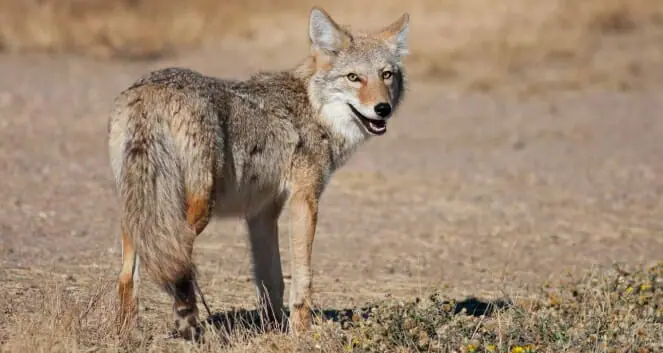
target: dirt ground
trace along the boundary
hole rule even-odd
[[[527,98],[489,92],[460,91],[447,83],[413,78],[403,107],[385,135],[371,141],[334,178],[323,199],[313,258],[315,302],[324,307],[353,307],[383,296],[415,296],[431,287],[444,287],[451,297],[478,296],[527,295],[528,285],[596,266],[607,266],[616,261],[632,264],[660,262],[663,251],[663,93],[654,89],[556,91]],[[152,61],[103,61],[66,54],[0,54],[0,261],[0,315],[32,312],[39,294],[58,287],[84,295],[99,283],[112,283],[120,267],[118,211],[107,154],[107,114],[113,97],[140,75],[155,68],[174,65],[190,67],[210,75],[245,78],[252,71],[288,68],[306,54],[304,42],[284,51],[284,38],[258,48],[252,41],[229,39],[168,58]],[[254,307],[250,257],[242,221],[213,221],[197,241],[195,252],[203,289],[213,310]],[[148,281],[141,282],[142,309],[166,317],[170,309],[169,299]],[[281,232],[284,269],[288,269],[287,233]],[[0,333],[6,333],[8,323],[0,318]]]

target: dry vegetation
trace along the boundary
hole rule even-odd
[[[429,297],[406,300],[388,298],[361,309],[328,313],[328,320],[321,319],[310,334],[298,339],[278,333],[259,334],[247,326],[234,328],[231,332],[206,329],[204,342],[197,344],[166,338],[167,328],[146,321],[142,323],[143,329],[128,341],[120,342],[113,336],[111,311],[113,300],[111,286],[100,286],[93,295],[79,296],[61,289],[41,288],[41,306],[28,315],[11,314],[11,308],[5,309],[13,329],[2,350],[9,352],[43,352],[144,351],[211,352],[223,349],[236,352],[283,352],[306,351],[331,352],[511,352],[516,353],[549,352],[660,352],[663,348],[663,263],[653,267],[630,271],[616,266],[609,272],[593,271],[580,280],[571,278],[553,284],[544,284],[525,298],[516,297],[486,306],[475,300],[460,302],[444,299],[441,293],[432,293]]]
[[[154,0],[30,0],[24,1],[0,0],[0,48],[12,52],[40,51],[77,53],[100,58],[143,59],[164,57],[210,40],[218,41],[225,37],[239,37],[261,48],[275,26],[288,31],[294,43],[304,42],[303,29],[308,9],[314,3],[324,6],[344,22],[372,24],[408,10],[413,17],[411,68],[416,77],[454,83],[475,90],[489,90],[511,87],[528,91],[598,87],[616,89],[634,89],[651,87],[663,81],[663,4],[658,0],[513,0],[496,2],[491,0],[419,0],[405,4],[395,1],[286,1],[272,2],[263,0],[229,1],[202,0],[182,1]]]

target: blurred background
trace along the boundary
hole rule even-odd
[[[412,16],[410,71],[419,80],[431,80],[479,91],[514,89],[522,93],[544,90],[594,87],[625,90],[650,87],[663,80],[663,2],[655,0],[414,0],[405,2],[394,0],[279,1],[261,0],[30,0],[22,1],[0,0],[0,50],[7,52],[31,52],[74,53],[101,59],[137,60],[167,58],[205,46],[240,41],[261,57],[278,56],[286,47],[288,55],[295,52],[306,53],[306,27],[308,11],[313,4],[324,6],[339,22],[366,28],[378,28],[407,10]]]

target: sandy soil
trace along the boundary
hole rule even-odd
[[[663,94],[642,91],[616,92],[558,92],[524,100],[504,95],[468,93],[464,94],[434,82],[413,80],[405,104],[385,136],[372,140],[334,178],[323,199],[314,255],[316,302],[324,306],[339,307],[354,306],[389,294],[401,296],[417,295],[429,287],[445,286],[450,296],[501,296],[503,292],[526,294],[527,285],[596,265],[605,266],[617,261],[635,264],[659,261],[663,250],[663,118]],[[190,67],[212,75],[242,78],[254,70],[286,68],[297,60],[292,53],[258,56],[250,45],[228,41],[171,59],[152,62],[104,62],[70,56],[0,55],[0,221],[0,309],[15,313],[33,311],[37,293],[52,290],[56,284],[74,292],[87,293],[99,282],[113,282],[120,265],[118,211],[107,155],[106,135],[107,113],[114,95],[150,69],[173,65]],[[214,221],[195,245],[203,289],[214,310],[254,306],[250,257],[242,221]],[[171,307],[167,298],[145,280],[141,291],[142,305],[166,316]],[[286,241],[281,241],[285,268],[289,268]]]

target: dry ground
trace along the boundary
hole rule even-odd
[[[423,2],[351,3],[337,0],[328,10],[342,22],[374,29],[406,10],[412,14],[411,90],[389,133],[370,142],[335,178],[325,194],[314,252],[314,286],[316,303],[326,308],[356,307],[390,296],[404,300],[438,291],[446,297],[462,299],[466,296],[542,299],[537,286],[547,280],[553,283],[570,271],[573,279],[597,265],[601,269],[615,261],[634,265],[660,262],[663,251],[663,116],[663,59],[663,6],[657,0],[605,1],[505,1],[499,6],[488,0]],[[261,1],[219,3],[201,0],[188,2],[47,0],[43,1],[0,1],[0,42],[7,52],[0,55],[0,209],[0,349],[11,351],[118,351],[106,329],[113,283],[120,261],[118,214],[106,151],[106,117],[112,98],[135,78],[151,69],[172,65],[187,66],[215,76],[244,77],[255,70],[287,68],[306,54],[306,17],[309,4],[290,2],[278,10]],[[254,290],[250,282],[250,260],[242,222],[213,222],[195,245],[202,285],[214,311],[253,307]],[[206,350],[162,341],[170,305],[166,297],[145,280],[141,288],[144,334],[136,341],[143,349]],[[636,305],[609,295],[627,290],[605,285],[597,290],[597,302],[581,301],[582,323],[611,318],[611,305]],[[317,334],[328,338],[326,351],[349,348],[339,337],[351,341],[369,331],[352,331],[351,338],[325,327]],[[627,321],[627,334],[663,332],[649,314]],[[281,340],[271,337],[238,345],[237,350],[275,351]],[[482,322],[467,323],[467,341],[448,341],[467,348]],[[532,336],[506,342],[486,341],[504,352]],[[99,302],[84,310],[99,289]],[[633,279],[635,287],[648,283],[646,277]],[[288,268],[287,247],[283,247],[284,268]],[[662,295],[654,277],[655,299]],[[555,351],[575,346],[572,339]],[[538,322],[541,317],[531,314],[527,322]]]

